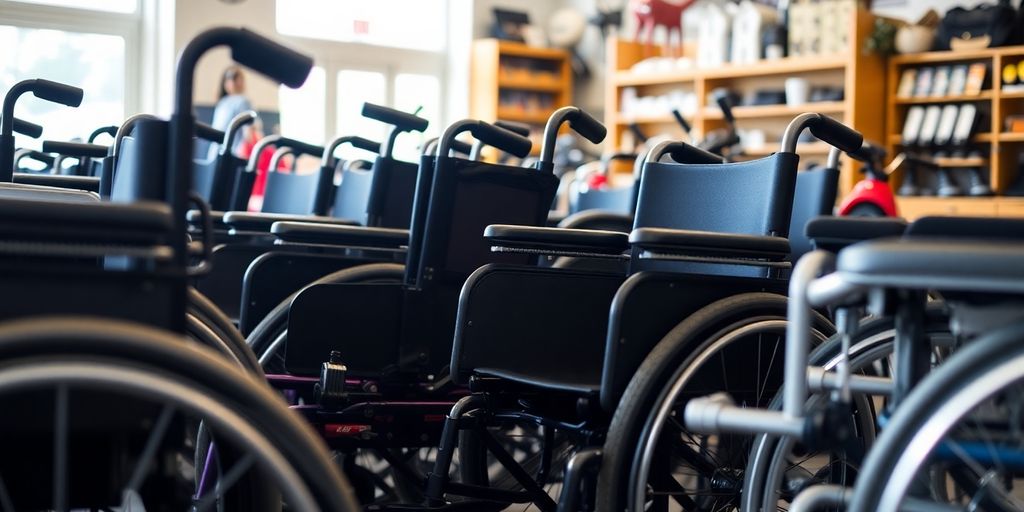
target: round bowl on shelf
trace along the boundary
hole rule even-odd
[[[926,52],[930,50],[934,40],[935,32],[934,28],[920,25],[905,25],[897,30],[895,37],[895,47],[898,52],[902,54]]]

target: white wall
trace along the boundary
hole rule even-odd
[[[217,26],[239,26],[251,29],[267,37],[276,38],[275,17],[275,0],[249,0],[235,4],[211,0],[176,0],[174,35],[174,47],[176,56],[188,41],[203,30]],[[207,54],[199,64],[196,75],[195,88],[195,104],[210,105],[216,103],[221,73],[231,64],[229,53],[226,49],[216,49]],[[278,110],[278,86],[252,72],[246,74],[247,84],[246,95],[257,110]]]
[[[930,9],[935,9],[941,16],[949,9],[957,6],[970,7],[982,4],[995,4],[997,0],[908,0],[898,1],[883,1],[872,9],[876,13],[884,16],[902,19],[909,22],[915,22]]]

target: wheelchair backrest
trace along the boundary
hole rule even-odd
[[[534,169],[483,163],[444,156],[437,157],[430,185],[429,200],[425,206],[418,200],[417,210],[426,209],[422,232],[414,231],[410,236],[410,254],[417,254],[417,261],[407,263],[406,282],[421,288],[431,283],[450,282],[461,284],[468,275],[484,264],[494,262],[527,264],[533,256],[522,254],[492,253],[491,244],[482,237],[485,227],[492,224],[512,224],[543,227],[559,181],[553,174]],[[426,180],[420,180],[419,188],[426,187]]]
[[[743,162],[716,164],[688,164],[649,162],[644,164],[633,228],[653,227],[752,235],[788,236],[799,157],[795,154],[779,152],[764,158]],[[630,264],[630,273],[644,270],[689,271],[704,271],[709,265],[691,263],[642,260],[634,256]],[[752,269],[738,269],[746,274]]]
[[[319,179],[319,173],[300,174],[294,173],[284,173],[277,169],[268,169],[265,193],[261,211],[267,213],[272,213],[308,215],[313,213],[313,205]]]
[[[112,181],[111,202],[131,202],[143,200],[167,201],[168,166],[167,157],[167,142],[169,138],[169,125],[168,121],[147,119],[138,121],[131,135],[123,139]]]
[[[373,164],[371,184],[365,210],[369,226],[389,228],[406,229],[410,226],[413,199],[417,181],[418,165],[378,155]]]
[[[633,186],[602,189],[590,189],[578,191],[575,196],[575,201],[571,203],[570,211],[574,213],[594,209],[627,214],[632,214],[633,200]]]
[[[370,192],[376,167],[372,166],[368,169],[346,166],[342,173],[342,178],[336,190],[331,216],[338,218],[355,220],[362,224],[366,225],[366,215]]]
[[[217,158],[209,158],[211,159],[194,160],[192,170],[192,189],[201,197],[209,203],[211,202],[214,192],[214,181],[217,164]]]
[[[838,169],[822,167],[818,167],[797,173],[793,206],[789,231],[789,238],[791,249],[791,261],[796,262],[799,257],[812,250],[810,239],[805,235],[805,226],[813,218],[823,215],[831,215],[836,201],[839,173]]]

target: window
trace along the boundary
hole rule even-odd
[[[88,10],[94,10],[110,12],[127,13],[134,13],[138,7],[138,0],[10,0],[17,2],[22,3],[74,8]]]
[[[291,138],[316,144],[325,140],[326,136],[324,117],[322,113],[326,110],[325,100],[326,82],[326,75],[323,67],[314,67],[305,83],[299,89],[292,89],[281,85],[279,92],[281,134]]]
[[[379,122],[363,117],[361,113],[364,102],[387,105],[387,84],[385,74],[381,72],[358,70],[342,70],[337,73],[337,121],[337,135],[359,135],[381,143],[385,132],[385,126]],[[339,149],[340,157],[346,159],[365,157],[364,153],[349,146]]]
[[[121,124],[125,116],[125,38],[112,35],[42,29],[22,28],[0,24],[0,46],[6,50],[0,53],[0,90],[5,91],[19,81],[31,78],[44,78],[81,87],[85,92],[81,107],[73,108],[37,99],[29,95],[23,96],[17,104],[15,115],[44,126],[44,138],[50,140],[66,140],[87,136],[90,131],[101,126]],[[37,140],[19,138],[17,146],[39,148],[42,143]]]
[[[17,103],[15,115],[44,126],[43,138],[49,140],[85,139],[96,128],[109,125],[119,125],[126,116],[139,110],[141,50],[140,36],[143,20],[144,5],[137,0],[0,0],[0,67],[0,91],[5,91],[15,83],[25,79],[44,78],[80,87],[84,90],[83,103],[76,109],[48,102],[26,95]],[[17,135],[16,146],[39,149],[41,141]]]
[[[278,32],[286,35],[343,42],[352,42],[436,52],[444,50],[446,31],[446,0],[375,0],[371,2],[360,2],[329,0],[277,0],[276,5],[276,23]]]

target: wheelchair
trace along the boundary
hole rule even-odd
[[[994,488],[985,491],[980,468],[1014,453],[1001,439],[1012,433],[1002,419],[989,424],[978,418],[1013,418],[1005,407],[1009,388],[991,389],[988,396],[967,401],[948,401],[960,387],[983,378],[976,367],[966,373],[960,361],[992,347],[987,340],[1011,336],[1020,316],[1015,312],[1019,297],[1005,251],[1015,248],[1024,232],[1024,222],[1005,219],[924,218],[907,227],[902,239],[890,238],[853,245],[840,251],[837,259],[831,252],[817,251],[797,265],[792,283],[785,384],[769,411],[736,408],[727,394],[691,400],[685,407],[686,426],[702,432],[750,434],[753,438],[742,507],[746,510],[774,509],[784,503],[795,511],[837,506],[855,510],[895,510],[901,506],[923,509],[973,503],[986,509],[1014,508],[1007,492],[1014,479],[1007,465],[993,470],[1007,475]],[[835,309],[840,334],[808,355],[807,311],[827,305]],[[923,425],[937,421],[946,425],[947,438],[908,458],[908,438],[922,438]],[[835,241],[843,230],[831,219],[815,228]],[[963,408],[962,416],[935,416],[937,408],[954,403]],[[988,253],[985,269],[961,266],[964,259]],[[888,461],[916,459],[914,468],[895,471]],[[999,286],[976,277],[987,273],[1004,278]],[[882,502],[880,489],[894,486],[904,486]],[[828,467],[856,468],[836,479]],[[983,422],[951,428],[967,418]],[[815,457],[824,467],[803,467]],[[947,387],[941,395],[924,383]],[[874,317],[857,322],[865,309]],[[963,376],[954,382],[947,379],[954,374]],[[1000,357],[1008,355],[1004,345]]]
[[[209,48],[228,46],[234,59],[292,87],[302,84],[312,65],[311,60],[244,29],[216,28],[203,33],[186,47],[178,64],[175,110],[170,121],[142,118],[117,143],[116,162],[108,201],[91,191],[12,183],[12,103],[24,92],[69,105],[80,102],[82,89],[40,80],[21,82],[6,94],[0,138],[3,223],[0,247],[3,299],[0,303],[0,401],[9,412],[0,424],[6,456],[0,463],[0,506],[8,510],[54,510],[119,508],[261,510],[279,509],[282,503],[300,510],[356,510],[353,491],[319,438],[267,385],[241,337],[228,335],[231,324],[187,285],[190,279],[208,268],[210,238],[189,243],[185,215],[191,200],[203,205],[190,191],[192,142],[198,129],[192,115],[192,80],[196,62]],[[208,220],[208,208],[199,207]]]
[[[474,431],[497,461],[508,469],[532,502],[544,511],[557,509],[544,487],[559,470],[549,466],[560,445],[578,453],[568,466],[586,472],[594,469],[593,449],[604,444],[600,498],[610,510],[619,508],[608,501],[621,498],[628,462],[622,453],[637,443],[637,433],[610,432],[609,425],[618,429],[623,407],[653,398],[629,393],[627,386],[637,375],[642,361],[660,346],[670,345],[680,354],[687,348],[678,334],[714,309],[730,311],[731,316],[713,318],[718,323],[755,317],[785,318],[784,294],[790,249],[787,241],[798,160],[792,145],[805,128],[845,151],[853,152],[861,146],[861,135],[819,114],[802,114],[787,129],[782,152],[758,161],[722,164],[720,157],[682,143],[666,143],[651,149],[643,166],[633,233],[622,233],[491,225],[485,233],[497,251],[620,259],[629,261],[629,274],[499,265],[482,266],[467,281],[461,295],[451,364],[453,380],[475,391],[452,409],[442,438],[441,455],[451,454],[462,430]],[[510,424],[539,425],[557,446],[545,445],[537,480],[514,468],[514,461],[486,440],[493,430],[508,429]],[[564,485],[562,502],[573,511],[579,487]],[[764,342],[766,362],[759,378],[772,378],[767,359],[779,337]],[[449,456],[438,458],[435,480],[444,480]],[[827,335],[833,327],[821,317],[816,328]],[[738,200],[748,206],[737,210],[722,206]],[[589,477],[589,490],[583,502],[594,499],[593,479]],[[684,165],[658,162],[666,154]],[[440,502],[444,497],[437,492],[427,497]]]

